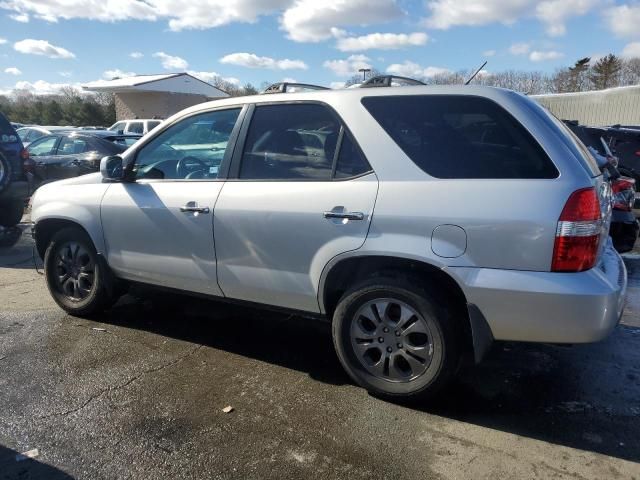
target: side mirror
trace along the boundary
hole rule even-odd
[[[110,156],[106,156],[101,159],[100,166],[100,171],[103,178],[107,180],[118,181],[124,179],[124,161],[122,157],[118,155],[114,155]]]

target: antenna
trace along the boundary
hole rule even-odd
[[[480,72],[483,68],[487,65],[488,61],[485,61],[475,72],[464,84],[464,85],[468,85]]]

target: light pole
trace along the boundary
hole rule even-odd
[[[363,82],[366,81],[366,74],[369,72],[371,72],[371,69],[369,68],[362,68],[357,71],[364,73],[363,74]]]

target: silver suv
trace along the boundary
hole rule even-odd
[[[112,304],[127,283],[136,282],[222,299],[283,308],[331,320],[336,352],[352,379],[370,391],[386,397],[425,397],[450,380],[463,360],[479,361],[493,340],[568,343],[595,342],[609,334],[621,317],[626,289],[626,269],[608,239],[611,193],[591,155],[562,124],[530,99],[507,90],[470,86],[432,87],[415,86],[265,95],[228,99],[202,104],[178,113],[122,155],[102,159],[101,173],[48,184],[38,190],[32,204],[38,253],[44,258],[48,286],[55,301],[71,315],[89,315]]]

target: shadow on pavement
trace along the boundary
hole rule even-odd
[[[8,228],[0,227],[0,267],[4,268],[21,269],[34,269],[33,249],[34,243],[29,232],[27,231],[28,225],[22,224],[16,227]],[[42,261],[36,257],[39,267],[42,267]]]
[[[19,452],[0,445],[0,479],[5,480],[20,480],[24,479],[43,480],[73,480],[73,477],[58,469],[33,459],[25,459],[18,461]]]
[[[640,329],[619,327],[610,338],[598,344],[569,347],[533,344],[497,343],[481,365],[463,370],[454,384],[428,405],[409,407],[431,414],[552,443],[640,462],[640,375]],[[223,303],[185,297],[172,294],[135,291],[122,299],[102,321],[142,330],[223,350],[306,373],[318,381],[334,385],[352,383],[341,367],[334,352],[329,325],[312,319],[254,310]]]

